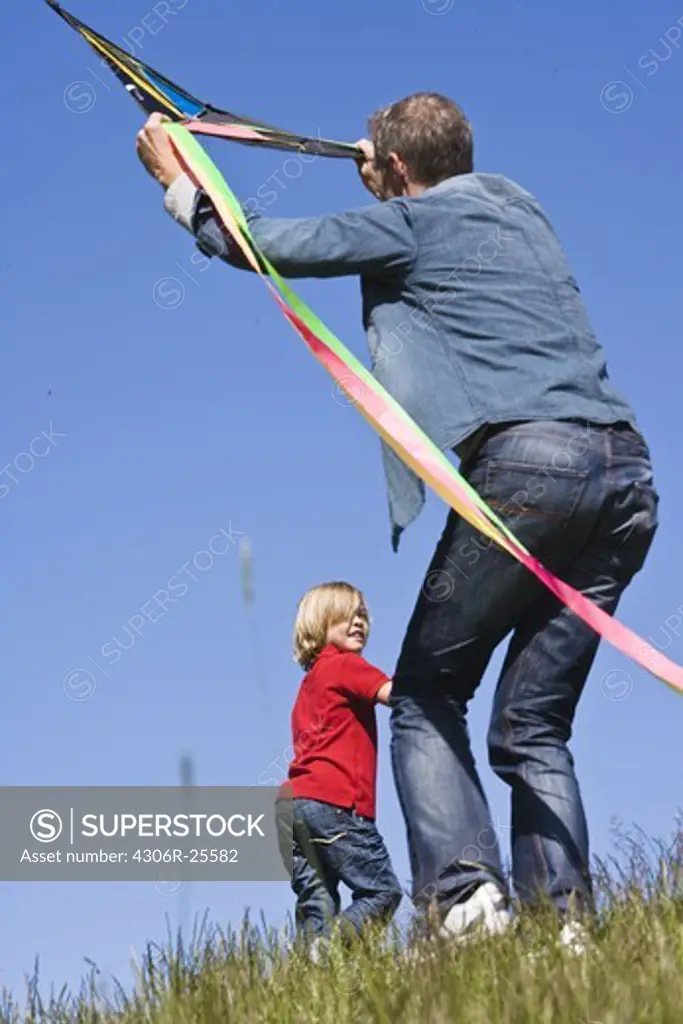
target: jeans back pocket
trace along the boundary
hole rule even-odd
[[[548,520],[566,522],[572,517],[583,495],[588,478],[588,471],[575,469],[570,466],[538,466],[506,460],[492,458],[487,460],[481,496],[505,521]]]

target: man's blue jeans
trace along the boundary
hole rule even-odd
[[[389,922],[402,899],[402,891],[393,870],[385,844],[373,820],[359,815],[353,810],[347,810],[315,800],[298,798],[293,800],[293,839],[291,869],[293,889],[297,897],[296,916],[298,931],[308,935],[329,935],[335,918],[348,934],[359,934],[369,921]],[[340,914],[339,885],[342,881],[351,891],[352,903]]]
[[[549,592],[531,573],[451,511],[410,621],[395,674],[392,701],[392,764],[407,829],[416,904],[436,903],[442,915],[484,881],[504,882],[498,839],[472,756],[467,725],[467,707],[499,642],[512,633],[494,700],[488,740],[490,765],[511,788],[511,833],[513,877],[517,898],[527,902],[544,895],[562,912],[592,904],[587,826],[569,742],[576,708],[598,647],[598,636]],[[639,434],[626,425],[606,427],[569,422],[529,422],[510,425],[491,433],[463,470],[470,483],[501,516],[525,546],[553,572],[612,614],[625,587],[643,564],[657,526],[657,499],[648,449]]]

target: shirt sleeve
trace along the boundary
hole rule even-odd
[[[253,238],[260,251],[284,277],[293,278],[313,277],[320,278],[355,275],[382,276],[407,273],[413,265],[417,249],[408,206],[401,199],[342,213],[310,218],[273,218],[261,216],[245,209],[245,215]],[[218,255],[226,262],[241,269],[251,269],[238,246],[228,237],[216,215],[210,200],[200,191],[193,213],[192,226],[200,248],[209,255]]]
[[[232,237],[227,234],[215,213],[212,202],[202,189],[198,188],[187,174],[180,174],[165,192],[164,205],[166,212],[197,239],[197,246],[203,254],[209,257],[218,256],[239,269],[253,269]]]
[[[244,212],[256,246],[284,277],[327,277],[357,275],[382,276],[408,273],[414,262],[417,250],[409,205],[404,200],[396,199],[341,213],[309,218],[274,218],[261,216],[245,208]],[[217,256],[239,269],[251,269],[242,252],[223,227],[208,196],[184,173],[174,181],[167,191],[164,204],[168,214],[196,236],[200,250],[209,256]]]
[[[381,670],[371,665],[359,655],[349,652],[345,657],[345,662],[341,675],[340,689],[348,696],[363,700],[374,702],[381,687],[391,679]]]
[[[309,218],[289,219],[262,217],[251,213],[248,217],[249,227],[259,249],[284,277],[329,277],[355,275],[384,276],[388,274],[403,274],[409,271],[415,260],[417,245],[412,228],[409,207],[399,199],[341,213]]]
[[[165,209],[175,220],[189,231],[193,232],[192,221],[198,189],[187,174],[183,173],[176,178],[166,191],[164,202]]]

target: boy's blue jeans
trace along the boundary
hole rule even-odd
[[[335,918],[353,933],[358,934],[369,921],[389,922],[402,899],[402,891],[392,868],[388,852],[373,820],[358,815],[354,810],[347,810],[314,800],[297,798],[292,801],[293,810],[292,887],[297,897],[296,916],[298,931],[308,935],[329,935]],[[352,892],[352,903],[340,914],[339,887],[342,881]]]
[[[511,788],[511,816],[503,822],[504,838],[511,837],[513,878],[517,895],[523,902],[545,894],[561,912],[592,903],[587,825],[569,743],[575,711],[598,647],[598,636],[518,563],[451,512],[426,577],[406,635],[394,677],[392,701],[392,764],[407,829],[416,903],[436,902],[442,915],[483,881],[503,881],[498,829],[494,826],[471,753],[466,710],[498,643],[512,635],[494,697],[488,741],[490,766]],[[525,546],[553,572],[612,614],[625,587],[643,564],[657,526],[657,500],[648,450],[640,435],[626,425],[607,427],[568,422],[528,422],[507,426],[489,437],[464,470],[471,484],[504,519]]]

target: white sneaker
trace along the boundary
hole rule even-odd
[[[588,941],[588,935],[584,926],[578,921],[565,923],[561,929],[559,942],[561,946],[565,948],[570,952],[578,956],[586,952]]]
[[[544,955],[559,946],[574,956],[582,956],[587,952],[589,941],[589,935],[584,925],[577,921],[572,922],[568,921],[561,928],[558,938],[541,950],[531,950],[526,955],[528,961],[533,962],[539,961]]]
[[[309,958],[313,964],[320,965],[324,963],[329,949],[329,941],[324,937],[320,936],[316,936],[310,943],[308,947],[308,954]]]
[[[492,882],[481,884],[471,898],[463,903],[455,904],[448,913],[441,928],[441,935],[445,938],[454,939],[459,942],[466,941],[474,934],[499,934],[507,928],[511,920],[506,904],[506,897],[499,887]]]

